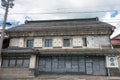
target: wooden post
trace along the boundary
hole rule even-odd
[[[109,78],[110,76],[110,72],[109,68],[107,68],[108,74]]]
[[[29,68],[31,69],[35,69],[36,67],[36,55],[31,55],[30,59],[30,63]]]
[[[30,63],[29,68],[31,72],[31,75],[35,75],[36,62],[36,55],[31,55],[30,59]]]

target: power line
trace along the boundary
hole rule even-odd
[[[74,12],[76,11],[71,11],[59,12],[43,12],[31,13],[24,13],[26,12],[20,13],[9,13],[9,15],[15,15],[28,14],[34,15],[45,14],[71,14],[75,13],[73,14],[86,13],[98,13],[111,12],[116,11],[114,10],[106,10],[104,11],[80,11],[76,12],[78,11]],[[0,14],[0,15],[4,15],[5,14]],[[116,10],[119,11],[120,11],[120,10]]]
[[[100,19],[103,20],[120,20],[120,19]]]
[[[104,5],[92,6],[85,6],[79,8],[85,9],[98,8],[102,8],[114,6],[119,6],[120,4],[106,4],[108,5]],[[69,10],[74,10],[72,9],[80,10],[78,8],[74,7],[71,8],[67,7],[58,7],[55,9],[53,10],[64,10],[62,9]],[[35,8],[35,10],[39,10],[37,9],[42,10],[49,10],[49,8]]]
[[[120,23],[120,21],[116,22],[113,22],[109,21],[111,22],[107,21],[103,21],[101,22],[112,23]]]

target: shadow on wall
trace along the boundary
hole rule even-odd
[[[8,48],[10,40],[10,38],[5,38],[3,41],[3,46],[2,47],[3,49]]]
[[[111,68],[109,69],[110,71],[111,76],[120,76],[120,70],[117,68]]]

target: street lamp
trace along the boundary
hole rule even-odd
[[[12,8],[14,5],[13,1],[15,0],[1,0],[1,3],[2,7],[5,7],[5,12],[4,19],[1,32],[0,46],[0,66],[1,68],[2,58],[2,54],[1,56],[2,50],[3,42],[5,31],[6,24],[8,12],[8,8]]]

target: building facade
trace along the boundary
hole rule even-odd
[[[120,52],[119,51],[112,48],[110,40],[110,35],[112,34],[113,30],[113,26],[109,24],[99,21],[98,18],[90,18],[88,19],[77,19],[57,20],[28,21],[27,20],[25,24],[15,27],[11,28],[6,31],[7,35],[9,35],[10,41],[9,48],[3,49],[2,52],[2,69],[9,68],[29,68],[32,73],[37,75],[42,74],[68,74],[99,75],[113,75],[117,74],[111,71],[118,69],[118,63],[117,56],[118,56]]]
[[[111,43],[114,49],[116,49],[120,50],[120,34],[117,35],[111,39]],[[120,71],[120,55],[118,58],[119,69]],[[120,76],[120,73],[118,73],[119,74]]]

